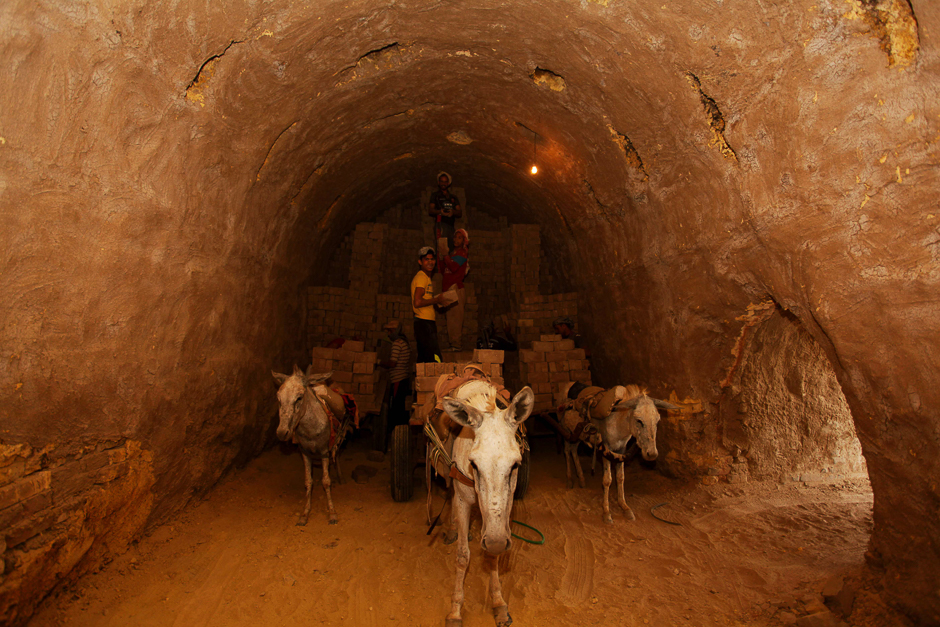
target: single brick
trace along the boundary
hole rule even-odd
[[[504,363],[504,351],[500,350],[478,349],[474,349],[472,357],[473,361],[480,363],[495,363],[499,364]]]

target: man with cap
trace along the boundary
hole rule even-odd
[[[414,330],[417,347],[417,363],[442,362],[438,341],[435,305],[439,305],[444,302],[443,294],[434,295],[434,288],[432,277],[436,263],[436,255],[434,249],[429,246],[424,246],[418,252],[418,263],[420,268],[412,280],[410,288],[414,320]]]
[[[381,361],[379,365],[389,370],[389,408],[385,442],[389,441],[389,435],[395,426],[408,423],[408,414],[405,408],[407,398],[411,393],[410,364],[411,350],[397,320],[391,320],[382,327],[388,333],[388,339],[392,344],[391,352],[387,360]]]
[[[462,217],[462,211],[458,198],[448,191],[452,181],[449,174],[443,171],[438,174],[438,190],[431,194],[428,214],[436,220],[435,236],[439,250],[448,251],[453,245],[453,237],[455,230],[455,219]],[[446,247],[439,241],[444,238],[448,239]]]
[[[556,333],[560,335],[562,339],[573,339],[576,348],[584,348],[580,334],[574,333],[574,322],[568,316],[563,316],[555,319],[552,324]]]

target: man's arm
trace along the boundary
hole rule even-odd
[[[427,306],[440,304],[443,299],[443,294],[440,294],[430,299],[424,298],[425,290],[422,286],[415,289],[413,300],[413,304],[415,308],[427,307]]]
[[[428,211],[428,215],[432,217],[436,217],[441,215],[441,211],[436,205],[434,201],[436,195],[432,194],[429,205]]]

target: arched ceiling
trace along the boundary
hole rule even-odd
[[[473,207],[540,225],[550,253],[562,260],[582,298],[579,325],[594,347],[594,367],[606,381],[643,381],[661,394],[675,389],[717,406],[749,305],[768,299],[791,311],[827,352],[852,409],[876,493],[874,551],[883,557],[890,581],[920,580],[920,588],[895,589],[900,604],[929,621],[938,619],[935,475],[940,452],[934,378],[940,321],[932,308],[940,281],[936,206],[940,91],[936,40],[940,9],[923,0],[632,2],[621,0],[459,3],[447,0],[166,2],[0,3],[0,53],[5,81],[0,93],[0,285],[9,297],[2,305],[5,389],[13,390],[0,437],[30,445],[131,438],[154,455],[153,520],[170,513],[263,441],[271,364],[302,360],[300,288],[318,275],[346,232],[395,204],[414,205],[441,169],[451,173]],[[535,152],[541,172],[527,174]]]

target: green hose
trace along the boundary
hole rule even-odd
[[[518,539],[528,543],[538,545],[542,545],[545,543],[545,539],[544,535],[537,529],[524,523],[515,520],[511,520],[511,522],[520,525],[529,529],[536,532],[540,536],[540,540],[536,541],[525,538],[514,533],[511,533],[511,536]]]

